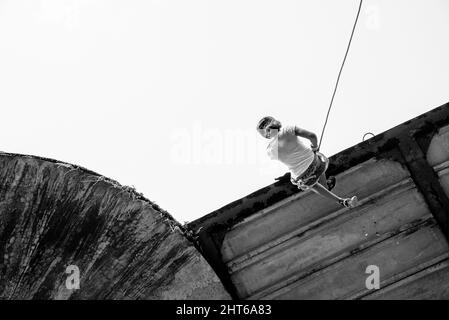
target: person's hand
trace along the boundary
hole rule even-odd
[[[283,182],[287,181],[291,179],[291,175],[290,172],[288,172],[283,175],[283,176],[275,178],[276,181]]]

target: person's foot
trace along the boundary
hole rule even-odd
[[[330,176],[330,178],[329,176],[326,182],[327,182],[327,187],[330,192],[335,186],[336,184],[336,178],[334,176]]]
[[[358,201],[358,198],[356,196],[352,196],[354,197],[343,199],[342,199],[338,202],[343,206],[348,208],[352,208],[356,206]]]

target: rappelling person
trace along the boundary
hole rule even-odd
[[[341,198],[330,191],[335,183],[335,178],[327,180],[325,175],[329,162],[327,158],[318,151],[318,141],[317,136],[313,133],[295,126],[290,126],[282,127],[281,122],[272,117],[268,116],[261,119],[257,125],[257,131],[265,138],[270,139],[267,149],[269,157],[274,160],[278,160],[287,166],[291,175],[291,182],[302,190],[310,190],[327,198],[336,201],[342,206],[350,208],[354,207],[357,203],[357,197],[345,198]],[[307,138],[311,143],[311,147],[307,147],[298,137]]]

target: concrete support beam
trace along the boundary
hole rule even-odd
[[[421,149],[419,145],[413,137],[408,135],[403,135],[399,141],[399,148],[404,159],[407,167],[410,172],[412,178],[418,189],[422,194],[431,212],[442,231],[447,241],[449,242],[449,200],[439,181],[439,178],[427,161],[425,153]]]

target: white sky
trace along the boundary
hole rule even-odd
[[[295,124],[320,134],[335,80],[348,40],[359,1],[228,0],[224,1],[172,0],[134,1],[0,0],[0,101],[2,122],[0,129],[2,151],[39,155],[81,165],[136,189],[168,211],[181,222],[191,221],[271,183],[287,170],[265,157],[265,141],[256,134],[255,125],[262,115],[274,115],[286,124]],[[405,0],[365,1],[321,150],[329,156],[361,141],[364,133],[370,131],[376,134],[449,101],[449,0],[418,1]]]

